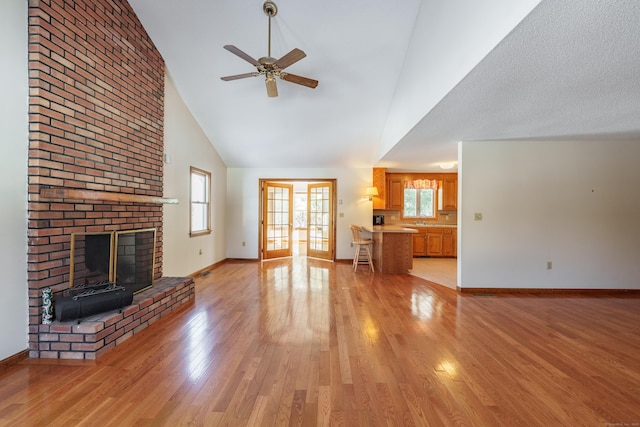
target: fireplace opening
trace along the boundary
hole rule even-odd
[[[72,233],[71,240],[70,275],[69,277],[70,289],[91,287],[101,283],[110,282],[129,291],[136,293],[153,286],[155,259],[156,228],[143,229],[96,233]]]
[[[82,287],[105,281],[112,281],[112,258],[114,235],[110,232],[105,233],[72,233],[71,238],[70,279],[70,286]]]

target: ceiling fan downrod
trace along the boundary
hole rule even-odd
[[[270,0],[266,0],[263,5],[263,10],[265,14],[269,17],[268,24],[268,57],[271,57],[271,18],[277,15],[277,7],[275,3]]]

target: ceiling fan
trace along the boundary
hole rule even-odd
[[[268,53],[266,57],[262,57],[257,60],[247,54],[238,48],[232,45],[225,45],[224,48],[234,54],[250,63],[256,67],[257,71],[242,74],[220,77],[224,81],[228,81],[263,75],[265,76],[267,93],[269,97],[277,97],[278,95],[275,77],[278,77],[283,80],[305,86],[311,88],[317,87],[319,81],[289,73],[282,71],[286,68],[304,58],[306,55],[302,50],[295,48],[279,59],[271,58],[271,18],[277,15],[277,6],[273,1],[267,0],[263,5],[263,11],[269,17],[268,34]]]

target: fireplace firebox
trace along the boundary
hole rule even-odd
[[[152,286],[154,269],[156,241],[156,228],[94,233],[72,233],[71,239],[70,274],[69,278],[70,288],[86,287],[102,282],[109,281],[134,293],[139,292]]]

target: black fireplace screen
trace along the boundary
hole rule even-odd
[[[156,229],[145,229],[143,230],[120,231],[115,233],[115,250],[116,254],[114,275],[116,284],[136,293],[153,285],[153,278]]]
[[[138,292],[153,285],[153,278],[155,254],[156,228],[100,233],[73,233],[71,237],[70,286],[83,286],[92,285],[100,282],[109,281],[134,292]]]
[[[71,238],[70,279],[70,285],[88,285],[107,280],[111,280],[112,276],[112,252],[114,236],[113,233],[72,233]]]

